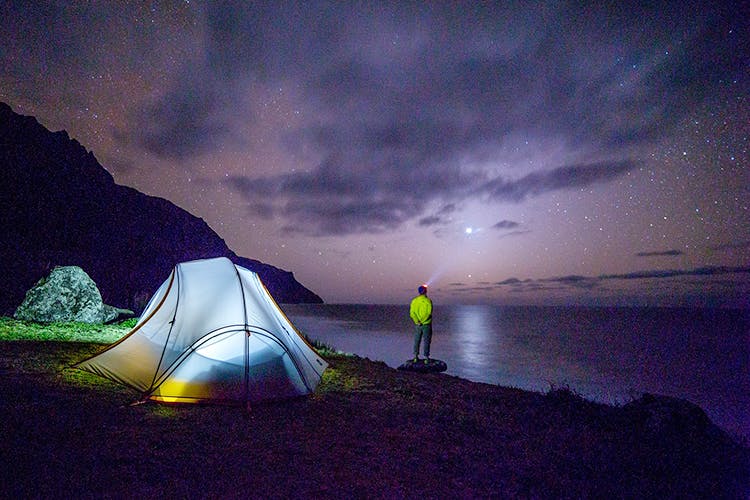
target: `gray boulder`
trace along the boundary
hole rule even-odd
[[[69,322],[104,323],[115,319],[125,311],[104,304],[99,290],[93,280],[78,266],[57,266],[52,271],[49,276],[40,280],[26,294],[24,301],[16,310],[14,315],[16,319],[40,322]]]

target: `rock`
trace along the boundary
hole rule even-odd
[[[646,393],[640,398],[625,405],[624,409],[634,415],[649,432],[661,434],[676,432],[701,432],[712,426],[710,421],[706,414],[701,408],[687,400]]]
[[[16,310],[14,315],[15,319],[43,322],[69,322],[102,323],[112,321],[122,314],[133,313],[103,304],[101,294],[94,281],[79,266],[57,266],[52,271],[49,276],[36,283],[26,294],[24,301]]]
[[[422,373],[429,372],[442,372],[447,370],[447,366],[444,361],[436,359],[429,359],[428,363],[426,363],[421,359],[416,362],[412,359],[408,360],[398,367],[398,370],[418,372]]]

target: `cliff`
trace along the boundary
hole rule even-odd
[[[275,299],[280,303],[322,302],[321,298],[297,282],[292,273],[252,259],[237,256],[204,221],[166,200],[146,195],[134,189],[116,184],[112,176],[100,165],[95,157],[64,131],[51,133],[32,117],[18,115],[6,104],[0,103],[0,265],[0,314],[10,314],[22,300],[26,290],[57,265],[77,265],[83,268],[99,286],[105,303],[139,311],[176,263],[195,259],[224,256],[236,263],[258,273]]]

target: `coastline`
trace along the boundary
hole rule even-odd
[[[750,440],[750,382],[748,368],[747,315],[716,310],[648,308],[510,307],[491,305],[453,305],[440,307],[433,340],[433,354],[448,363],[447,373],[474,381],[546,393],[552,387],[568,387],[587,399],[608,404],[621,405],[643,394],[660,394],[688,400],[704,409],[714,422],[740,440]],[[353,305],[293,306],[288,313],[298,327],[311,337],[342,350],[398,367],[411,352],[413,335],[406,306],[371,305],[363,309]]]
[[[9,439],[6,447],[16,472],[13,481],[2,486],[4,496],[43,497],[69,495],[128,497],[143,495],[288,497],[293,496],[486,497],[491,496],[572,497],[746,496],[750,489],[750,451],[715,426],[695,404],[650,395],[618,408],[588,401],[563,388],[543,394],[465,380],[451,375],[402,373],[382,363],[354,356],[325,354],[331,365],[313,396],[255,405],[249,413],[234,407],[145,405],[127,406],[138,396],[129,390],[94,376],[67,367],[82,356],[95,352],[102,345],[66,342],[2,341],[0,345],[0,420]]]

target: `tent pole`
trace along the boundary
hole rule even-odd
[[[249,390],[249,380],[250,376],[249,363],[249,339],[251,334],[246,323],[245,328],[245,349],[244,356],[245,360],[244,367],[244,382],[246,410],[249,414],[250,411]]]
[[[245,292],[241,276],[237,266],[233,263],[235,273],[239,286],[242,299],[243,313],[243,319],[245,335],[244,352],[244,397],[247,411],[250,412],[249,395],[249,380],[250,376],[249,361],[249,339],[251,335],[248,323],[248,318],[247,305],[245,297]]]

